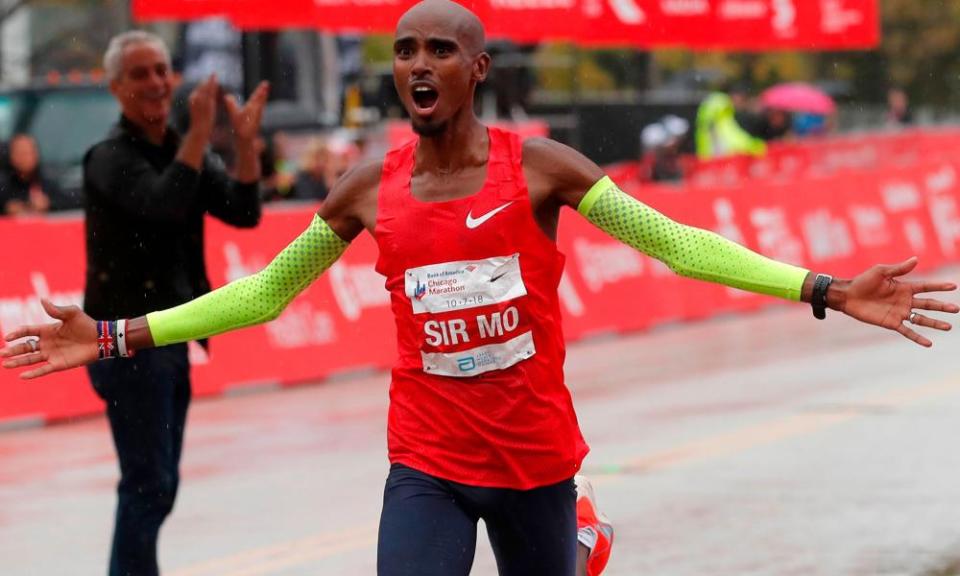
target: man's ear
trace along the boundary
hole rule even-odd
[[[477,56],[474,62],[474,71],[473,69],[474,78],[477,83],[481,83],[485,81],[489,72],[491,64],[491,58],[489,54],[485,52],[483,52]]]

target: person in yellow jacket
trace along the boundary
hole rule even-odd
[[[697,112],[695,140],[697,156],[702,159],[716,158],[744,154],[759,156],[765,154],[767,146],[763,139],[754,137],[739,124],[735,116],[736,111],[733,100],[728,94],[718,92],[710,94],[701,104]]]

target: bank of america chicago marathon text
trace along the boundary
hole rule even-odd
[[[427,286],[429,295],[446,295],[466,292],[466,285],[461,283],[456,279],[446,279],[442,280],[428,280]]]

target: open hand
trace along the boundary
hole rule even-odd
[[[956,314],[960,309],[957,305],[933,298],[923,298],[917,296],[924,293],[953,291],[957,289],[956,284],[947,282],[917,282],[900,279],[916,267],[918,261],[915,257],[895,265],[877,265],[854,278],[843,290],[845,298],[839,308],[842,312],[861,321],[893,330],[922,346],[931,347],[932,342],[914,330],[911,325],[946,331],[951,330],[951,324],[921,314],[915,310],[942,312]]]
[[[215,75],[211,75],[192,90],[188,98],[190,114],[190,131],[195,133],[205,141],[209,140],[216,121],[216,107],[217,95],[221,92]]]
[[[269,83],[265,81],[259,84],[245,104],[241,108],[234,97],[224,94],[224,102],[229,115],[236,140],[251,142],[259,135],[262,116],[269,92]]]
[[[27,366],[38,366],[21,374],[21,378],[30,379],[94,362],[98,359],[97,338],[97,330],[95,321],[85,314],[76,306],[57,306],[45,299],[41,303],[46,313],[59,322],[19,327],[5,336],[5,343],[28,337],[28,341],[8,346],[0,350],[0,357],[4,358],[2,366],[9,369]]]

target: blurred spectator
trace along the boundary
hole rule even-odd
[[[737,120],[734,100],[726,93],[711,93],[701,104],[697,112],[695,137],[697,156],[702,159],[717,158],[741,154],[761,155],[766,152],[765,140],[749,133]],[[776,121],[777,117],[772,117],[771,121]]]
[[[666,129],[670,137],[674,140],[676,145],[681,145],[688,134],[690,126],[690,123],[685,119],[672,114],[664,117],[661,121]]]
[[[330,188],[360,159],[360,148],[351,141],[343,140],[336,138],[329,142],[330,156],[327,168],[327,178],[328,188]]]
[[[360,150],[351,142],[338,137],[334,137],[325,142],[319,141],[312,145],[304,163],[304,169],[298,173],[291,198],[309,200],[323,200],[338,180],[357,160]]]
[[[773,141],[785,138],[790,134],[793,127],[793,115],[789,112],[784,110],[773,108],[763,108],[755,125],[748,128],[748,132],[753,136],[760,139],[765,142]]]
[[[324,199],[340,177],[358,161],[362,152],[355,139],[358,135],[348,129],[322,135],[290,134],[278,132],[263,144],[261,155],[263,165],[272,167],[264,170],[264,178],[261,182],[262,197],[268,201],[294,200],[315,201]],[[362,138],[360,143],[367,144]]]
[[[677,182],[682,180],[684,173],[681,154],[683,142],[689,130],[689,123],[680,117],[669,115],[658,122],[645,127],[641,135],[644,152],[644,156],[641,162],[645,179],[656,182]]]
[[[280,130],[271,136],[258,139],[257,145],[259,149],[262,168],[261,194],[264,201],[276,201],[293,197],[296,168],[289,158],[288,135]]]
[[[527,111],[532,92],[535,85],[535,79],[527,63],[538,47],[534,44],[520,45],[504,40],[497,40],[488,44],[488,51],[498,64],[491,72],[490,78],[485,88],[493,92],[497,117],[519,122],[527,120]]]
[[[888,90],[888,109],[886,122],[888,127],[900,127],[909,125],[914,122],[912,111],[909,106],[909,98],[902,89],[896,88]]]
[[[829,125],[827,116],[819,114],[807,113],[794,113],[791,126],[791,132],[799,138],[813,137],[826,135],[829,130]]]
[[[641,134],[641,139],[645,156],[659,149],[666,144],[668,138],[668,134],[666,129],[662,123],[656,122],[645,127]]]
[[[49,211],[60,195],[54,182],[43,177],[37,145],[32,136],[24,134],[18,134],[11,139],[8,149],[8,171],[0,179],[0,205],[4,214],[11,215],[43,213]]]
[[[237,168],[234,179],[228,175],[220,160],[208,152],[221,93],[214,77],[198,85],[187,98],[189,125],[183,136],[169,126],[173,88],[169,52],[161,37],[135,29],[112,38],[104,55],[104,68],[110,89],[122,112],[110,134],[86,153],[83,167],[87,264],[84,311],[96,318],[130,318],[185,302],[210,291],[204,251],[205,223],[208,214],[232,226],[248,228],[257,225],[262,214],[257,184],[261,176],[255,142],[267,96],[267,85],[260,85],[242,109],[232,101],[228,106]],[[174,506],[180,478],[179,467],[191,390],[188,349],[186,343],[139,351],[135,356],[91,364],[87,370],[95,391],[104,400],[120,468],[109,576],[158,576],[157,547],[159,530]]]
[[[270,140],[260,135],[255,141],[255,145],[261,165],[261,173],[260,190],[262,200],[268,201],[274,198],[277,194],[276,187],[276,170],[274,154]]]
[[[750,87],[744,83],[734,83],[728,88],[727,92],[731,99],[738,115],[743,112],[749,113],[754,103],[751,93]]]
[[[329,181],[328,169],[331,162],[331,153],[325,141],[317,139],[311,143],[303,163],[303,168],[297,173],[291,197],[298,199],[321,200],[325,199],[333,183]]]
[[[784,138],[793,130],[793,115],[788,111],[774,107],[766,107],[761,103],[759,98],[754,98],[747,84],[737,83],[730,87],[728,94],[734,107],[734,118],[737,124],[749,135],[764,142],[768,142]],[[740,153],[761,154],[765,151],[753,151]]]

